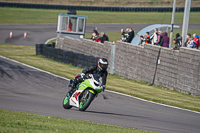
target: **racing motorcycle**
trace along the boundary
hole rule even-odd
[[[90,74],[85,77],[83,82],[77,85],[74,92],[71,92],[68,88],[66,96],[64,98],[63,103],[63,107],[66,109],[72,109],[70,108],[75,107],[79,108],[80,111],[84,111],[88,108],[91,103],[98,95],[100,93],[103,91],[102,81],[100,76],[96,74]],[[81,76],[79,73],[75,78]],[[70,86],[72,82],[72,80],[70,80],[69,85]]]

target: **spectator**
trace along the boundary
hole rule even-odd
[[[125,32],[124,33],[124,29],[121,29],[121,37],[120,41],[125,41],[127,38],[127,36]]]
[[[188,41],[187,47],[190,48],[192,48],[197,49],[196,45],[194,41],[194,40],[191,39],[193,38],[189,38]]]
[[[199,43],[199,37],[200,36],[196,35],[196,33],[193,34],[193,39],[196,45],[196,46],[198,50],[200,44]]]
[[[149,32],[146,32],[145,36],[146,35],[145,43],[147,44],[150,44],[150,37]]]
[[[180,37],[180,34],[178,32],[176,35],[176,39]]]
[[[98,42],[102,42],[99,40],[99,34],[97,30],[93,30],[93,34],[92,35],[91,40]]]
[[[125,42],[131,43],[131,42],[134,37],[134,30],[131,28],[130,28],[126,31],[128,31],[128,36]]]
[[[163,46],[164,38],[162,34],[162,31],[159,31],[158,34],[158,38],[157,45],[159,46]]]
[[[145,40],[143,36],[141,34],[140,39],[139,47],[140,46],[144,46],[145,42]]]
[[[191,34],[188,33],[186,36],[186,40],[187,39],[183,46],[186,47],[187,47],[187,46],[189,42],[190,37],[191,39]]]
[[[178,39],[178,43],[181,48],[182,42],[182,38],[178,32],[176,35],[176,39]]]
[[[66,29],[70,32],[72,31],[72,23],[70,18],[69,20],[69,28],[67,23],[66,25]]]
[[[104,43],[104,41],[109,41],[109,39],[107,35],[103,32],[101,32],[101,37],[98,39],[102,42],[100,43]]]
[[[170,49],[172,50],[179,50],[179,49],[181,46],[180,42],[176,37],[173,41],[173,42],[175,45],[175,47],[173,48]]]
[[[157,45],[158,33],[158,29],[156,27],[154,30],[154,34],[149,38],[152,40],[152,45]]]
[[[169,37],[167,36],[167,32],[165,32],[161,35],[164,37],[163,46],[164,47],[168,47],[169,49]]]

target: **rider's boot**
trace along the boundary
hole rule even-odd
[[[74,81],[72,80],[70,80],[68,88],[70,92],[71,91],[75,88],[74,85]]]

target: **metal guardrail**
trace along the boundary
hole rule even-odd
[[[71,10],[79,10],[96,11],[109,11],[128,12],[126,11],[133,12],[172,12],[173,7],[124,7],[126,6],[120,7],[109,7],[91,6],[82,6],[64,5],[58,5],[42,4],[38,4],[20,3],[16,3],[4,2],[0,2],[0,7],[11,7],[26,8],[30,8],[47,9],[54,9]],[[191,7],[191,12],[198,12],[200,11],[200,7]],[[176,12],[184,12],[184,7],[176,7]]]

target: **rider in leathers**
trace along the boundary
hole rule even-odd
[[[107,73],[108,73],[107,71],[108,63],[107,59],[103,58],[100,58],[98,61],[98,65],[92,66],[82,71],[82,73],[80,77],[75,78],[73,82],[71,84],[69,88],[70,91],[73,91],[76,87],[76,85],[82,82],[83,82],[85,75],[90,74],[97,74],[101,76],[102,78],[103,92],[105,89],[106,85]]]

